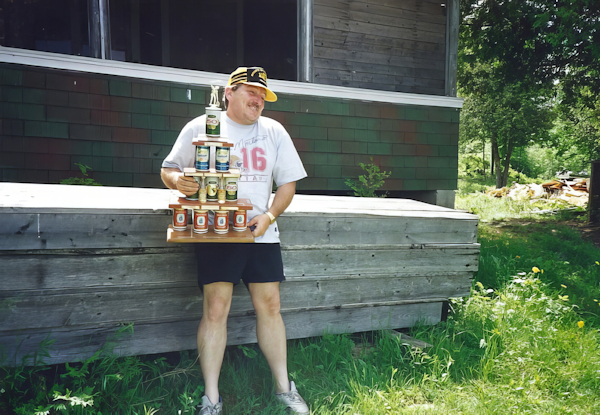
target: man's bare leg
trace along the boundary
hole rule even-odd
[[[256,332],[259,345],[269,365],[275,380],[276,393],[290,392],[290,385],[288,377],[287,364],[287,342],[285,328],[280,312],[279,282],[273,282],[271,283],[249,283],[249,289],[253,304],[257,317]]]
[[[232,299],[233,284],[228,282],[216,282],[204,286],[203,315],[198,329],[197,338],[197,344],[201,368],[205,384],[205,394],[214,405],[219,402],[219,396],[218,382],[227,340],[227,321]]]

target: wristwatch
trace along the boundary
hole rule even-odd
[[[269,215],[270,220],[270,224],[273,224],[275,222],[276,218],[271,212],[267,211],[268,212],[265,212],[268,217]]]

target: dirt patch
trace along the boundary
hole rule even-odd
[[[584,239],[592,241],[596,246],[600,248],[600,224],[594,225],[587,224],[585,225],[579,225],[577,228],[581,233]]]

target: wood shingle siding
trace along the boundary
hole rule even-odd
[[[445,9],[442,2],[417,0],[397,1],[355,1],[315,0],[314,11],[314,81],[318,83],[372,89],[438,95],[444,95],[446,62],[446,22]]]

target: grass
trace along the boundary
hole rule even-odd
[[[386,414],[600,414],[600,352],[599,347],[600,249],[582,238],[576,228],[582,219],[572,211],[563,214],[530,216],[526,209],[507,208],[500,199],[490,199],[486,204],[486,216],[479,229],[481,248],[480,264],[470,298],[452,300],[449,319],[434,326],[412,327],[408,334],[434,345],[426,350],[412,349],[383,331],[349,335],[332,335],[289,342],[289,373],[310,405],[313,414],[327,415]],[[85,363],[50,366],[0,368],[0,413],[139,414],[166,414],[191,413],[204,391],[194,351],[158,356],[142,356],[123,358],[99,355]],[[256,346],[227,347],[221,382],[226,414],[285,414],[273,398],[271,376],[266,362]],[[456,203],[473,210],[468,201],[481,197],[461,194]]]

